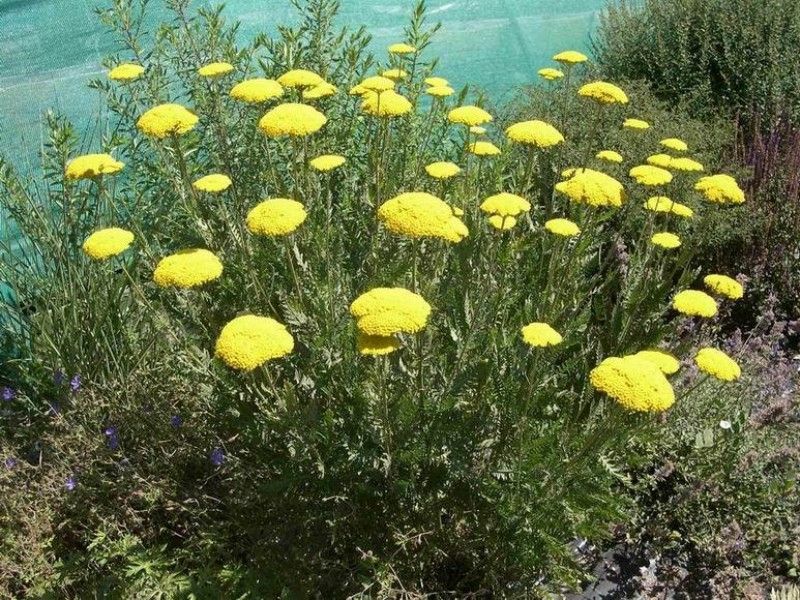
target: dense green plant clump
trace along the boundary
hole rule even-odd
[[[0,166],[0,197],[20,236],[2,247],[3,420],[0,429],[6,465],[0,479],[13,492],[0,496],[3,524],[11,533],[0,541],[7,594],[41,596],[282,597],[540,595],[578,585],[585,574],[570,542],[608,537],[608,526],[636,512],[635,497],[624,489],[627,467],[652,462],[681,424],[676,419],[703,396],[718,397],[742,374],[735,357],[707,345],[716,315],[743,296],[741,283],[721,273],[700,272],[692,261],[705,231],[746,200],[737,182],[720,164],[715,133],[640,100],[647,93],[592,79],[580,52],[563,52],[510,120],[495,115],[484,98],[452,87],[425,51],[436,28],[425,26],[424,5],[417,5],[403,39],[377,60],[366,53],[367,33],[335,29],[336,1],[314,0],[303,7],[299,24],[239,47],[219,8],[189,13],[187,0],[172,0],[174,19],[147,34],[141,26],[147,3],[118,1],[101,16],[122,43],[106,80],[93,82],[113,114],[101,139],[80,140],[69,124],[51,115],[42,181],[27,182],[5,160]],[[704,426],[723,418],[710,406]]]

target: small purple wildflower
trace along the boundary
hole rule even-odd
[[[73,393],[77,393],[81,387],[81,378],[80,374],[75,374],[70,381],[70,388]]]
[[[116,426],[110,426],[105,428],[104,433],[107,438],[108,447],[112,450],[117,450],[119,447],[119,440]]]
[[[70,475],[66,480],[65,485],[65,487],[67,491],[73,491],[77,485],[77,481],[74,475]]]
[[[6,468],[10,470],[16,467],[17,463],[16,459],[10,456],[5,459],[4,463]]]
[[[64,372],[59,369],[54,372],[53,377],[54,384],[59,387],[63,382],[65,378],[65,376]]]
[[[221,448],[214,448],[210,455],[210,460],[213,465],[218,467],[222,465],[225,459],[225,454]]]
[[[181,427],[183,423],[183,419],[180,415],[176,414],[177,415],[173,415],[170,419],[170,424],[173,428],[177,428]]]
[[[10,401],[14,399],[16,395],[16,393],[14,389],[10,387],[3,387],[1,395],[4,401]]]

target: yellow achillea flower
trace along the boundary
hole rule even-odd
[[[613,398],[621,405],[630,410],[645,412],[661,412],[672,406],[675,401],[674,390],[660,369],[652,362],[636,356],[606,358],[590,372],[590,380],[593,387]]]
[[[447,79],[440,77],[433,76],[425,78],[424,83],[430,87],[434,87],[449,86],[449,82]]]
[[[216,62],[200,67],[197,72],[201,76],[210,78],[222,76],[234,70],[234,66],[226,62]]]
[[[573,169],[568,180],[556,184],[555,189],[559,192],[564,194],[577,203],[585,203],[591,206],[606,206],[621,207],[626,197],[622,184],[612,177],[604,173],[589,169]]]
[[[349,89],[348,94],[354,96],[360,96],[370,91],[359,83]]]
[[[322,172],[330,171],[343,165],[346,161],[345,157],[338,155],[322,155],[309,161],[310,166],[316,170]]]
[[[683,290],[675,295],[672,302],[673,308],[682,314],[707,318],[713,317],[717,314],[718,308],[716,301],[710,296],[702,291],[694,290]]]
[[[680,203],[672,201],[670,198],[663,196],[650,197],[643,206],[648,210],[655,212],[670,213],[686,218],[692,218],[695,212],[689,207]]]
[[[365,94],[361,107],[365,112],[374,116],[391,118],[404,115],[410,112],[413,107],[410,101],[400,94],[392,90],[388,90],[380,93],[370,92]]]
[[[705,197],[709,201],[722,204],[727,203],[739,204],[745,202],[745,197],[743,192],[734,178],[728,175],[722,174],[717,175],[701,177],[695,185],[695,190],[701,192]]]
[[[657,246],[667,249],[675,249],[681,246],[681,239],[676,235],[669,232],[657,232],[651,238],[651,243]]]
[[[217,279],[221,276],[224,267],[218,257],[206,249],[193,248],[183,250],[168,256],[160,260],[153,274],[153,279],[156,284],[162,287],[168,287],[189,288],[196,287]]]
[[[459,207],[455,206],[451,206],[452,211],[455,216],[460,217],[464,215],[464,210]]]
[[[394,81],[386,77],[380,76],[370,76],[365,79],[357,86],[364,90],[376,92],[383,92],[394,89],[395,85]],[[359,94],[363,94],[362,90]]]
[[[275,98],[283,96],[283,87],[275,80],[263,78],[254,78],[240,82],[231,89],[229,95],[233,98],[240,101],[253,104],[262,103]]]
[[[660,144],[663,146],[676,151],[688,151],[688,145],[684,141],[677,138],[669,138],[661,140]]]
[[[406,79],[408,77],[408,73],[405,70],[397,68],[392,68],[394,69],[389,69],[382,72],[381,73],[382,76],[397,81]]]
[[[294,137],[303,137],[314,133],[327,123],[327,117],[312,106],[298,103],[285,103],[277,106],[266,113],[259,121],[259,128],[269,137],[289,136]]]
[[[468,126],[482,125],[493,120],[493,116],[483,109],[476,106],[466,105],[451,110],[448,114],[448,119],[451,123],[458,124],[462,124]]]
[[[69,180],[73,180],[93,178],[105,175],[115,174],[122,170],[124,163],[117,161],[108,154],[87,154],[75,158],[68,163],[65,170],[65,177]]]
[[[493,156],[498,155],[502,152],[493,143],[486,141],[477,141],[469,145],[469,152],[477,156]]]
[[[680,367],[680,362],[673,355],[661,350],[645,350],[636,353],[633,356],[649,361],[656,365],[665,375],[671,375],[676,373]]]
[[[392,54],[398,54],[398,55],[415,53],[417,50],[415,47],[406,43],[396,43],[388,46],[388,52]]]
[[[571,65],[582,63],[587,61],[589,59],[586,55],[576,51],[563,51],[553,56],[552,59],[558,62]]]
[[[386,337],[401,333],[417,333],[425,327],[432,308],[423,297],[404,288],[374,288],[358,297],[350,306],[350,312],[356,319],[357,328],[366,335]]]
[[[627,96],[623,90],[617,86],[607,82],[601,81],[597,81],[583,85],[578,91],[578,95],[589,98],[603,104],[612,104],[616,103],[623,104],[627,104],[629,100]]]
[[[131,81],[139,78],[145,71],[144,67],[140,65],[132,63],[122,63],[113,68],[108,74],[109,79],[117,81]]]
[[[673,158],[666,154],[660,153],[647,157],[646,162],[650,165],[666,169],[670,168],[673,160]]]
[[[336,86],[326,82],[325,82],[313,87],[305,89],[302,94],[302,97],[307,100],[321,99],[333,95],[337,92]]]
[[[707,287],[714,292],[730,299],[737,300],[742,298],[744,293],[743,287],[739,282],[732,278],[724,275],[716,274],[711,274],[704,277],[704,282]]]
[[[674,170],[689,172],[700,172],[704,171],[704,166],[699,162],[687,157],[671,158],[670,168]]]
[[[543,68],[538,71],[538,75],[543,78],[550,81],[556,80],[564,77],[564,73],[558,69],[552,68]]]
[[[293,69],[280,76],[277,81],[281,86],[292,88],[300,88],[313,87],[324,83],[324,79],[319,75],[311,71],[303,69]]]
[[[460,167],[452,162],[442,161],[429,164],[424,167],[428,175],[437,179],[448,179],[460,173],[461,171]]]
[[[722,351],[714,348],[707,347],[699,350],[695,357],[695,362],[700,370],[707,374],[724,381],[733,381],[738,379],[741,375],[741,370],[739,364]]]
[[[491,215],[488,219],[489,224],[496,229],[502,231],[509,230],[515,227],[517,223],[517,219],[515,217],[498,215]]]
[[[623,126],[624,128],[640,130],[645,130],[650,128],[650,124],[644,120],[633,118],[629,118],[624,121]]]
[[[539,322],[533,322],[521,328],[522,337],[525,343],[532,347],[541,347],[554,346],[562,343],[563,339],[561,335],[547,323]]]
[[[378,217],[391,232],[415,238],[433,237],[456,243],[468,236],[468,231],[465,224],[454,215],[450,206],[435,196],[424,192],[407,192],[399,195],[383,203],[378,210]]]
[[[104,260],[117,255],[129,248],[134,239],[134,233],[121,228],[113,227],[96,231],[86,238],[82,246],[84,253],[91,258],[95,260]]]
[[[369,335],[359,331],[357,338],[357,347],[360,354],[370,356],[381,356],[389,354],[400,348],[400,342],[394,335],[388,336]]]
[[[192,186],[197,190],[210,193],[214,193],[223,191],[229,187],[232,183],[231,179],[227,176],[223,174],[209,174],[211,175],[204,176],[193,182]]]
[[[472,126],[469,128],[469,132],[475,135],[482,135],[486,134],[487,129],[481,126]]]
[[[263,201],[248,212],[246,219],[246,226],[251,233],[259,235],[276,236],[288,235],[295,231],[307,218],[307,212],[302,204],[294,200],[283,198],[271,198]]]
[[[546,230],[556,235],[567,237],[573,237],[579,235],[581,231],[577,224],[570,220],[562,218],[556,218],[547,221],[544,225]]]
[[[455,93],[452,87],[446,85],[444,86],[433,86],[426,89],[426,94],[436,98],[447,97]]]
[[[563,135],[553,126],[545,122],[538,120],[532,120],[514,124],[506,129],[506,135],[512,141],[533,146],[540,148],[548,148],[556,145],[564,141]]]
[[[253,315],[243,315],[232,320],[224,326],[216,342],[215,349],[215,355],[231,368],[242,371],[249,372],[268,361],[288,354],[294,349],[294,339],[285,326],[271,318]]]
[[[181,135],[191,131],[198,122],[198,117],[181,105],[172,103],[167,103],[152,108],[143,114],[137,121],[137,127],[145,134],[160,139],[164,138],[172,134]]]
[[[668,171],[662,168],[650,165],[639,165],[630,170],[629,175],[642,185],[653,186],[664,185],[670,183],[674,176]]]
[[[604,160],[608,162],[617,163],[623,163],[623,158],[621,154],[615,151],[611,150],[604,150],[597,153],[596,156],[597,159]]]
[[[531,205],[524,197],[509,193],[503,192],[491,196],[485,199],[479,207],[484,213],[498,215],[502,217],[511,216],[516,216],[531,209]]]

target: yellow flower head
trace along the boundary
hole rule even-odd
[[[557,191],[564,194],[577,203],[585,203],[591,206],[607,206],[620,207],[625,200],[625,193],[622,184],[612,177],[604,173],[589,169],[574,169],[569,180],[557,183],[555,187]]]
[[[581,231],[577,224],[570,220],[562,218],[556,218],[547,221],[544,226],[546,230],[556,235],[567,237],[573,237],[579,235]]]
[[[597,153],[596,156],[597,159],[604,160],[608,162],[617,163],[623,163],[623,158],[621,154],[615,151],[611,150],[604,150]]]
[[[438,179],[448,179],[460,173],[461,171],[460,167],[452,162],[441,161],[429,164],[424,167],[429,176]]]
[[[404,235],[414,238],[429,237],[439,238],[452,242],[459,242],[468,235],[468,230],[462,221],[454,215],[450,206],[438,198],[430,194],[422,192],[407,192],[399,195],[385,202],[378,210],[378,217],[390,231],[397,234]]]
[[[713,348],[708,347],[700,349],[695,357],[695,362],[701,371],[723,381],[733,381],[738,379],[741,375],[741,370],[739,365],[723,351]]]
[[[312,106],[298,103],[285,103],[277,106],[266,113],[259,122],[260,129],[269,137],[279,137],[283,136],[302,137],[315,133],[327,123],[327,117]]]
[[[288,354],[294,349],[294,339],[285,326],[273,319],[254,315],[243,315],[232,320],[224,326],[216,342],[215,355],[231,368],[242,371],[249,372],[268,361]]]
[[[538,71],[538,75],[544,79],[551,81],[563,78],[565,73],[557,69],[553,68],[543,68]]]
[[[476,135],[482,135],[486,134],[487,130],[485,127],[479,126],[472,126],[468,129],[470,133]]]
[[[305,220],[307,216],[306,211],[301,203],[294,200],[283,198],[274,198],[264,200],[248,212],[246,219],[246,226],[251,233],[259,235],[276,236],[288,235],[295,231]]]
[[[549,124],[539,120],[532,120],[514,124],[507,128],[506,134],[509,139],[516,142],[533,146],[540,148],[548,148],[556,145],[564,141],[564,137],[556,128]]]
[[[451,206],[452,211],[454,216],[460,217],[464,215],[464,210],[457,206]]]
[[[655,365],[666,375],[671,375],[676,373],[680,367],[680,362],[673,355],[661,350],[645,350],[636,353],[633,356],[652,362]]]
[[[134,239],[134,233],[121,228],[113,227],[96,231],[86,238],[82,246],[84,253],[91,258],[95,260],[104,260],[117,255],[129,248]]]
[[[302,94],[302,97],[307,100],[313,100],[328,97],[334,95],[337,91],[336,86],[326,82],[324,82],[313,87],[305,89]]]
[[[137,121],[137,126],[142,133],[156,138],[161,139],[173,134],[182,135],[192,130],[198,122],[198,117],[182,106],[174,103],[158,105],[144,113]]]
[[[161,287],[168,287],[189,288],[196,287],[217,279],[221,276],[224,267],[218,257],[206,249],[193,248],[183,250],[161,259],[157,265],[153,275],[154,282]]]
[[[532,347],[541,347],[554,346],[562,343],[563,339],[561,335],[547,323],[539,322],[533,322],[521,328],[522,337],[525,343]]]
[[[235,85],[230,91],[230,96],[235,99],[247,103],[256,104],[266,102],[272,99],[281,97],[283,94],[283,87],[275,80],[263,78],[253,78],[241,82]]]
[[[192,186],[197,190],[210,193],[215,193],[223,191],[229,187],[232,183],[231,179],[227,176],[223,174],[209,174],[211,175],[204,176],[193,182]]]
[[[400,333],[417,333],[425,327],[432,308],[421,296],[403,288],[374,288],[358,297],[350,306],[350,312],[356,319],[356,325],[361,332],[368,335],[388,337]]]
[[[444,86],[433,86],[426,89],[426,94],[431,96],[437,98],[447,97],[455,93],[452,87],[446,85]]]
[[[720,174],[717,175],[701,177],[695,185],[695,190],[701,192],[705,197],[709,201],[722,204],[726,203],[739,204],[745,201],[744,193],[738,185],[735,179],[728,175]]]
[[[382,76],[397,81],[403,80],[408,78],[408,74],[405,70],[396,68],[386,70],[381,73]]]
[[[617,86],[607,82],[601,81],[597,81],[583,85],[577,93],[581,96],[589,98],[603,104],[612,104],[616,103],[623,104],[627,104],[629,100],[627,96],[623,90]]]
[[[410,101],[400,94],[392,90],[388,90],[380,93],[369,92],[363,96],[362,109],[369,114],[380,117],[396,117],[404,115],[410,112],[413,107]]]
[[[639,165],[630,170],[629,175],[636,180],[640,185],[653,186],[665,185],[671,182],[673,178],[672,174],[668,171],[662,168],[650,165]]]
[[[675,138],[669,138],[661,140],[660,144],[665,147],[677,151],[688,151],[688,145],[682,140]]]
[[[122,170],[124,163],[117,161],[108,154],[89,154],[76,157],[67,164],[65,171],[65,177],[69,180],[74,180],[100,177],[98,176],[115,174]]]
[[[318,171],[323,172],[330,171],[344,165],[346,161],[345,157],[338,155],[322,155],[309,161],[310,166]]]
[[[485,110],[476,106],[467,105],[456,108],[452,110],[448,113],[448,119],[451,123],[458,124],[462,124],[468,126],[482,125],[492,121],[493,117]]]
[[[311,71],[303,69],[293,69],[280,76],[277,81],[281,86],[292,88],[300,88],[313,87],[318,85],[324,83],[324,79],[319,75]]]
[[[495,214],[488,217],[488,221],[491,226],[496,229],[500,231],[504,231],[512,229],[516,226],[517,222],[517,218],[510,216],[504,216]]]
[[[433,76],[425,78],[424,83],[430,87],[434,87],[449,86],[449,82],[447,79],[440,77]]]
[[[203,66],[198,69],[198,74],[203,77],[213,78],[227,74],[234,70],[234,66],[226,62],[216,62]]]
[[[108,74],[109,79],[116,81],[130,81],[138,79],[145,71],[144,67],[140,65],[131,63],[122,63],[113,68]]]
[[[396,43],[388,46],[388,52],[392,54],[398,54],[398,55],[415,53],[417,50],[415,47],[406,43]]]
[[[395,82],[389,78],[377,75],[379,76],[370,76],[363,80],[357,87],[359,87],[363,90],[375,92],[384,92],[389,90],[393,90],[395,86]],[[363,94],[365,92],[361,91],[359,95]]]
[[[589,59],[586,55],[576,51],[564,51],[557,54],[552,57],[553,60],[564,64],[572,65],[581,63],[585,62]]]
[[[348,94],[354,96],[361,96],[365,94],[370,91],[359,83],[349,89]]]
[[[646,412],[661,412],[671,407],[675,401],[674,390],[658,366],[652,362],[636,356],[611,357],[604,360],[590,372],[590,380],[593,387],[613,398],[621,405],[630,410]]]
[[[673,160],[671,156],[662,153],[658,153],[650,156],[645,161],[650,165],[666,169],[670,168]]]
[[[477,156],[483,157],[484,156],[493,156],[498,155],[502,152],[493,143],[486,141],[477,141],[469,145],[469,152]]]
[[[670,168],[674,170],[689,172],[700,172],[704,171],[704,166],[699,162],[687,157],[681,157],[679,158],[673,158],[671,161]]]
[[[624,121],[623,126],[625,128],[639,130],[645,130],[650,128],[650,124],[644,120],[633,118],[629,118]]]
[[[531,206],[529,202],[523,197],[509,193],[504,192],[490,196],[485,199],[479,207],[484,213],[498,215],[502,217],[515,216],[530,210]]]
[[[651,238],[651,243],[657,246],[667,249],[675,249],[681,246],[681,241],[679,237],[673,233],[667,232],[657,232]]]
[[[683,314],[691,316],[698,316],[706,318],[714,317],[717,313],[718,309],[716,301],[710,296],[702,291],[694,290],[683,290],[674,296],[672,303],[674,309]]]
[[[684,218],[692,218],[695,212],[689,207],[680,203],[672,201],[670,198],[664,196],[650,197],[644,204],[645,209],[655,212],[671,213]]]
[[[743,286],[736,280],[727,276],[718,274],[711,274],[704,277],[704,282],[707,287],[714,292],[730,299],[737,300],[742,298],[744,293]]]
[[[357,338],[357,347],[360,354],[368,356],[381,356],[390,354],[400,348],[400,342],[397,337],[393,335],[389,336],[369,335],[359,331]]]

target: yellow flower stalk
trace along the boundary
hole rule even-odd
[[[281,198],[271,198],[263,201],[248,212],[246,219],[246,226],[250,232],[257,235],[276,236],[284,236],[292,233],[307,219],[307,212],[301,203],[291,199]]]
[[[123,169],[124,163],[116,160],[108,154],[100,153],[98,154],[90,154],[79,156],[71,160],[67,165],[65,171],[65,177],[69,180],[88,179],[98,177],[104,175],[112,175],[117,173]]]
[[[161,259],[157,265],[153,274],[153,281],[161,287],[193,288],[218,279],[223,271],[223,266],[218,257],[207,249],[191,248],[180,251]]]
[[[562,335],[552,328],[549,324],[541,322],[534,322],[522,327],[521,331],[524,342],[531,347],[543,347],[554,346],[562,343],[563,339]]]
[[[82,249],[86,255],[93,259],[98,261],[107,259],[117,255],[128,249],[134,240],[134,234],[127,230],[116,227],[112,227],[96,231],[86,238],[82,245]]]
[[[592,386],[615,400],[626,409],[643,412],[662,412],[671,407],[675,401],[674,390],[659,367],[649,360],[635,356],[611,357],[604,360],[589,373]]]
[[[285,326],[271,318],[253,315],[243,315],[232,320],[224,326],[216,342],[215,349],[215,355],[231,368],[237,370],[247,372],[251,371],[270,360],[282,357],[292,352],[294,345],[294,339]]]
[[[413,334],[419,332],[426,326],[428,318],[431,312],[431,306],[425,301],[423,297],[404,288],[374,288],[358,297],[350,306],[350,312],[355,319],[357,327],[362,333],[373,336],[389,337],[401,333]]]
[[[253,78],[241,82],[237,84],[231,89],[229,94],[232,98],[246,103],[255,104],[263,103],[282,96],[284,92],[283,87],[275,80],[263,78]]]
[[[259,127],[266,136],[275,138],[284,136],[295,137],[303,137],[319,131],[327,122],[327,117],[312,106],[298,103],[285,103],[277,106],[266,113],[259,122]]]
[[[167,103],[152,108],[143,114],[137,121],[137,127],[142,133],[161,140],[171,135],[182,135],[192,130],[198,122],[198,117],[181,105],[173,103]]]

